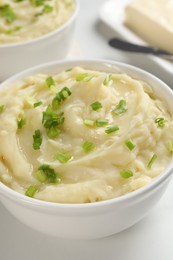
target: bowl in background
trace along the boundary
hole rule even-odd
[[[117,233],[130,227],[142,219],[159,200],[162,196],[172,176],[173,168],[173,162],[172,160],[165,170],[149,184],[133,192],[111,200],[82,204],[65,204],[55,203],[37,200],[18,193],[0,182],[0,200],[4,205],[15,217],[28,226],[43,233],[60,237],[78,239],[93,239],[108,236]],[[87,69],[110,72],[111,73],[126,73],[136,79],[145,81],[151,86],[155,94],[155,96],[165,101],[170,112],[173,113],[173,92],[167,85],[157,78],[149,73],[135,67],[125,64],[117,62],[100,60],[78,60],[74,61],[54,62],[38,66],[20,73],[12,77],[1,84],[0,88],[3,88],[30,75],[40,72],[49,74],[57,72],[76,66],[81,66]]]
[[[14,74],[32,66],[48,62],[65,58],[69,51],[73,43],[73,38],[77,16],[79,9],[79,0],[74,0],[75,4],[75,9],[73,13],[69,19],[63,24],[55,30],[49,33],[34,39],[22,42],[10,44],[0,44],[0,82],[6,79]]]

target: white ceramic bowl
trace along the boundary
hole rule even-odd
[[[163,172],[148,185],[138,190],[118,198],[105,201],[86,204],[64,204],[54,203],[36,200],[20,194],[12,190],[0,182],[0,200],[11,213],[22,222],[36,230],[40,231],[44,233],[61,237],[81,239],[89,239],[98,238],[114,234],[128,228],[136,223],[144,217],[149,211],[159,200],[163,194],[172,175],[173,169],[173,162],[171,162]],[[2,83],[0,87],[2,88],[10,84],[15,81],[37,72],[43,72],[47,73],[56,72],[78,65],[90,69],[105,71],[114,73],[124,72],[137,79],[145,80],[152,88],[158,98],[165,100],[171,113],[173,113],[173,91],[165,84],[157,78],[142,70],[126,64],[109,61],[85,61],[78,61],[56,62],[43,65],[30,69],[19,74]]]
[[[55,30],[47,34],[31,40],[20,43],[8,44],[0,44],[0,82],[15,74],[16,73],[21,71],[25,69],[39,64],[61,59],[65,58],[69,51],[72,46],[72,41],[75,27],[75,23],[79,9],[79,0],[75,0],[75,9],[71,17],[61,26]]]

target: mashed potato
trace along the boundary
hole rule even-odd
[[[33,39],[39,37],[52,31],[56,29],[66,22],[72,14],[74,10],[75,5],[73,0],[22,0],[18,1],[12,0],[2,0],[0,3],[0,44],[7,44],[21,42]]]
[[[136,80],[125,74],[111,74],[104,72],[92,71],[79,67],[75,67],[53,75],[39,74],[31,76],[13,85],[9,88],[0,90],[0,178],[2,182],[16,191],[41,200],[63,203],[85,203],[106,200],[120,196],[138,189],[149,183],[164,170],[172,157],[173,147],[173,122],[165,104],[155,97],[150,87],[144,82]]]

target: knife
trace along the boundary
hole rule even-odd
[[[139,53],[146,54],[150,54],[158,56],[161,58],[166,58],[164,59],[172,60],[173,62],[173,53],[171,53],[169,52],[156,47],[149,46],[145,46],[132,43],[129,42],[116,37],[111,39],[108,42],[110,46],[124,51]]]

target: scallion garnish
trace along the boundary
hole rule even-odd
[[[43,176],[39,175],[41,174],[39,173],[40,174],[36,173],[35,177],[43,181],[40,182],[42,182],[55,183],[60,182],[60,178],[58,177],[58,173],[54,172],[56,171],[48,165],[42,165],[38,168],[38,172],[43,172],[44,174]]]
[[[84,125],[91,127],[94,126],[95,122],[92,120],[88,119],[84,119],[83,123],[84,121]]]
[[[35,178],[42,183],[45,182],[46,182],[47,178],[47,176],[45,172],[41,170],[38,170],[34,175]]]
[[[1,114],[4,110],[5,106],[4,105],[0,105],[0,112]]]
[[[168,150],[171,152],[173,152],[173,140],[170,140],[168,143]]]
[[[147,165],[147,169],[148,167],[150,169],[152,165],[157,158],[157,155],[155,154],[153,154]]]
[[[68,72],[72,71],[72,68],[69,68],[64,71],[66,72]]]
[[[52,139],[56,138],[61,132],[61,130],[55,126],[51,126],[48,130],[47,128],[47,136]]]
[[[58,109],[62,101],[64,101],[66,99],[72,94],[68,87],[64,87],[62,90],[57,93],[52,102],[52,105],[53,109],[56,109],[54,110]]]
[[[168,121],[166,120],[165,119],[160,117],[161,118],[157,118],[156,117],[155,122],[158,126],[159,127],[163,128],[164,127],[166,122]]]
[[[46,79],[46,83],[49,88],[54,87],[55,86],[55,82],[52,76],[48,76]]]
[[[32,185],[28,187],[25,193],[26,196],[30,197],[34,197],[35,194],[38,190],[38,186],[34,185]]]
[[[64,152],[59,152],[55,154],[54,159],[57,160],[61,163],[66,163],[73,157],[69,154]]]
[[[42,143],[42,135],[40,130],[38,129],[36,130],[35,131],[33,137],[33,147],[35,150],[39,150]]]
[[[112,75],[110,74],[108,74],[104,80],[103,83],[103,85],[108,86],[112,79]]]
[[[108,126],[105,131],[106,134],[110,134],[119,130],[119,127],[115,125],[113,126]]]
[[[96,126],[99,127],[103,127],[107,125],[108,125],[109,121],[108,123],[108,120],[101,119],[97,119],[96,122]]]
[[[113,109],[112,113],[117,115],[122,114],[126,112],[128,110],[127,105],[125,100],[120,100],[116,107],[114,108],[116,109]]]
[[[128,169],[125,169],[120,171],[120,176],[125,179],[129,178],[133,176],[133,172],[132,171]]]
[[[45,0],[30,0],[30,2],[34,5],[38,7],[39,6],[43,5]]]
[[[96,101],[90,105],[93,110],[96,111],[102,108],[102,104],[98,101]]]
[[[41,101],[37,101],[39,102],[36,102],[33,104],[34,108],[35,108],[41,105],[42,104],[44,103]]]
[[[131,139],[127,139],[126,141],[125,139],[125,144],[128,148],[131,152],[135,147],[135,144],[133,143]]]
[[[95,144],[89,141],[85,141],[82,145],[83,151],[86,153],[90,152],[95,148]]]
[[[49,13],[53,11],[53,7],[47,4],[45,4],[43,9],[43,13]]]
[[[1,6],[0,7],[0,16],[5,18],[5,20],[7,24],[11,24],[16,18],[16,15],[10,5],[6,4]]]
[[[76,77],[76,81],[79,81],[77,82],[82,81],[89,82],[94,76],[87,73],[79,73]]]
[[[24,115],[22,118],[21,116],[18,120],[17,118],[17,123],[18,129],[21,129],[26,123],[26,118]]]

